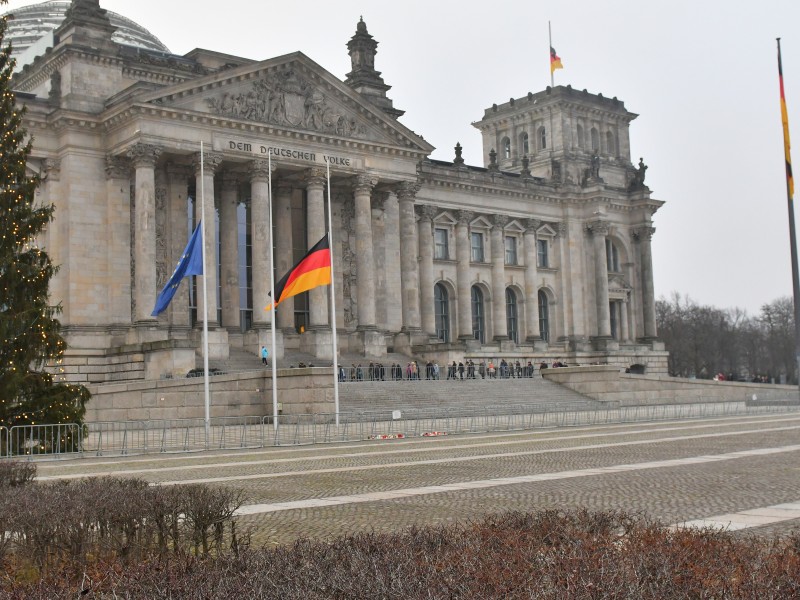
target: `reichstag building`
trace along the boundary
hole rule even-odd
[[[63,367],[66,379],[90,383],[183,376],[202,356],[202,315],[207,314],[210,360],[224,360],[240,349],[257,354],[262,344],[271,346],[271,327],[278,333],[274,356],[295,352],[314,356],[323,364],[332,358],[332,326],[336,327],[340,353],[379,359],[390,352],[443,363],[475,356],[635,366],[649,373],[666,373],[666,352],[657,337],[651,247],[654,214],[664,202],[651,198],[642,161],[632,162],[628,128],[636,116],[619,100],[562,85],[489,106],[474,124],[482,136],[483,165],[466,165],[456,144],[450,161],[430,159],[434,147],[401,123],[404,111],[394,105],[375,62],[378,44],[361,19],[346,45],[353,67],[343,81],[300,52],[258,61],[200,48],[175,56],[142,26],[101,8],[98,0],[46,1],[14,11],[6,39],[13,42],[19,65],[13,83],[18,102],[28,107],[24,125],[35,141],[28,169],[41,176],[40,201],[56,204],[55,218],[40,241],[60,270],[51,283],[52,302],[63,304],[62,327],[69,346]],[[329,287],[317,288],[281,303],[274,314],[263,309],[269,302],[271,252],[277,280],[326,232],[329,197],[336,315],[330,314]],[[201,213],[210,265],[205,303],[199,277],[187,278],[167,310],[157,318],[151,316],[156,297],[173,270]]]

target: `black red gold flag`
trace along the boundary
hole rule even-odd
[[[564,69],[562,64],[561,59],[557,54],[555,49],[551,45],[550,50],[550,64],[551,74],[553,74],[556,69]]]
[[[286,299],[319,286],[331,284],[331,259],[329,242],[327,233],[323,238],[312,247],[303,258],[294,265],[280,280],[275,286],[276,303],[265,306],[265,310],[271,310]]]
[[[790,140],[787,107],[785,97],[780,46],[778,46],[778,58],[779,78],[780,92],[781,114],[784,140],[785,162],[788,195],[790,200],[792,199],[794,194],[790,149]]]

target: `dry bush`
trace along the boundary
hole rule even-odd
[[[37,468],[35,464],[30,462],[24,461],[0,460],[0,490],[10,487],[17,487],[31,482],[35,479]]]
[[[26,585],[0,587],[8,597],[32,598],[68,597],[77,593],[87,598],[161,598],[174,600],[199,598],[332,599],[373,598],[398,599],[461,599],[530,598],[559,600],[610,599],[641,600],[697,598],[778,600],[800,598],[800,534],[769,540],[705,530],[672,531],[645,518],[620,512],[547,511],[489,516],[481,521],[445,527],[414,528],[397,534],[352,534],[327,543],[301,540],[291,545],[268,550],[248,550],[214,556],[170,555],[145,562],[129,563],[122,569],[109,565],[72,579],[52,577]]]

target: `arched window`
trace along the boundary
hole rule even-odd
[[[446,287],[441,283],[436,283],[434,290],[436,337],[444,342],[449,342],[449,296]]]
[[[599,152],[600,148],[600,143],[598,130],[596,128],[592,128],[590,132],[591,140],[591,150]]]
[[[606,151],[608,155],[617,156],[616,148],[615,139],[613,132],[609,131],[606,134]]]
[[[617,247],[611,239],[606,238],[606,246],[607,268],[608,272],[616,273],[620,271],[619,252]]]
[[[507,334],[509,339],[518,344],[518,315],[517,298],[515,292],[510,288],[506,288],[506,304],[507,326]]]
[[[472,286],[471,291],[472,321],[474,338],[481,342],[483,344],[485,340],[484,319],[484,302],[482,290],[477,286]]]
[[[543,150],[547,148],[547,141],[546,130],[544,126],[543,126],[538,129],[538,136],[537,140],[538,144],[538,149]]]
[[[523,155],[528,155],[530,150],[529,149],[529,137],[527,131],[521,135],[520,142],[520,147],[521,145]]]
[[[585,139],[584,130],[580,123],[577,127],[577,146],[582,149],[585,148]]]
[[[540,338],[545,342],[549,341],[549,305],[547,296],[544,291],[540,290],[538,293],[539,317],[539,330]]]
[[[503,158],[507,159],[511,158],[511,143],[509,138],[505,137],[502,141],[501,146],[503,150]]]

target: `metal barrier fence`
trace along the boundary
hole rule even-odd
[[[0,457],[45,457],[62,458],[86,455],[109,456],[304,445],[437,436],[624,423],[796,412],[800,412],[798,403],[749,406],[745,401],[710,401],[691,404],[588,407],[585,403],[549,403],[490,406],[474,409],[449,408],[438,409],[389,410],[339,413],[338,425],[335,414],[280,415],[275,423],[272,417],[213,418],[206,435],[205,421],[201,419],[182,419],[151,421],[99,422],[84,424],[20,426],[9,429],[0,427]]]
[[[341,383],[359,383],[367,381],[403,381],[484,379],[488,380],[503,379],[529,379],[539,376],[533,366],[521,365],[508,365],[504,367],[481,365],[477,363],[470,365],[462,363],[463,367],[456,365],[431,365],[411,363],[404,365],[397,363],[386,365],[379,363],[374,363],[367,365],[354,365],[350,367],[339,366],[338,378]]]

